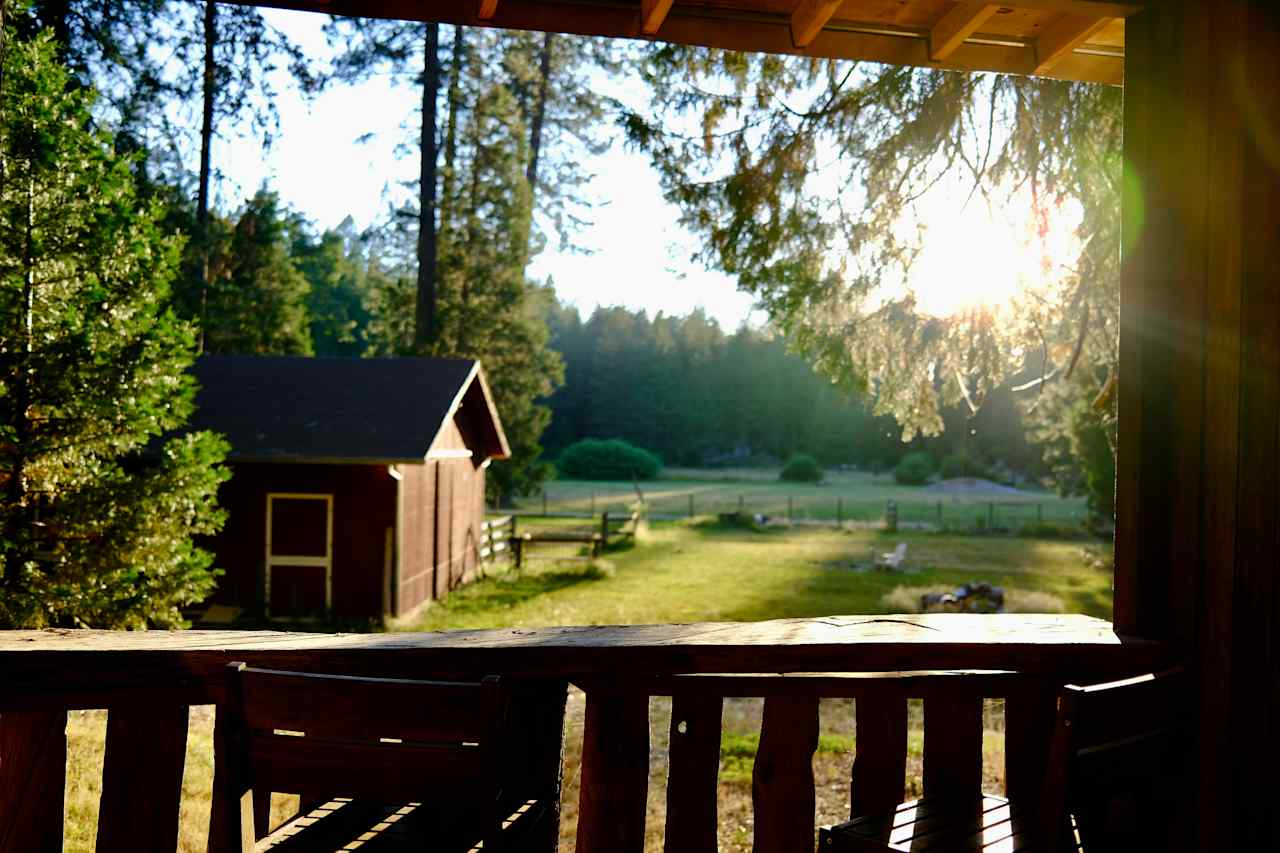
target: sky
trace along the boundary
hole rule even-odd
[[[368,226],[386,211],[387,191],[417,179],[417,156],[397,158],[395,148],[404,138],[400,122],[414,123],[419,92],[382,77],[354,86],[336,84],[308,103],[282,73],[277,84],[281,132],[268,151],[249,135],[217,142],[212,157],[226,180],[216,199],[221,210],[233,209],[265,182],[284,202],[305,215],[321,229],[335,227],[350,215],[358,227]],[[678,210],[663,199],[656,175],[643,155],[623,150],[620,142],[603,155],[586,157],[586,169],[595,175],[588,190],[597,204],[588,214],[589,223],[574,239],[585,252],[559,251],[555,241],[534,258],[528,273],[538,281],[553,280],[558,297],[588,315],[598,304],[682,315],[700,307],[730,331],[746,321],[758,326],[766,319],[749,295],[739,292],[733,278],[690,261],[697,241],[678,224]],[[311,13],[264,10],[265,14],[312,57],[326,57],[331,54],[321,29],[328,17]],[[356,138],[372,132],[371,141],[357,145]]]
[[[385,213],[392,195],[404,199],[417,175],[417,156],[397,156],[396,147],[407,139],[402,123],[414,126],[421,92],[383,75],[357,85],[333,84],[313,100],[304,99],[282,70],[276,82],[281,132],[267,151],[252,135],[230,133],[215,145],[212,158],[225,179],[215,199],[219,208],[232,211],[264,183],[321,229],[334,227],[350,216],[359,228],[367,227]],[[558,297],[587,315],[597,306],[621,305],[655,314],[682,315],[701,307],[728,331],[744,323],[761,326],[767,319],[749,295],[738,291],[732,278],[691,260],[698,242],[678,221],[678,209],[663,198],[657,174],[643,155],[627,150],[617,141],[601,156],[584,155],[585,169],[594,175],[586,191],[595,204],[574,241],[581,251],[559,250],[554,236],[532,262],[528,273],[538,281],[553,280]],[[1074,257],[1079,249],[1073,233],[1078,214],[1057,217],[1048,235],[1039,234],[1029,216],[1030,198],[994,210],[959,174],[933,188],[917,205],[916,216],[926,226],[924,246],[908,281],[882,283],[883,298],[892,298],[910,286],[923,310],[941,317],[980,302],[996,306],[1064,271],[1060,260]],[[322,30],[328,16],[264,9],[264,14],[315,60],[324,61],[332,54]],[[628,92],[627,83],[601,80],[614,98]]]

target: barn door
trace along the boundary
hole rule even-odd
[[[298,617],[325,613],[331,609],[332,591],[333,495],[326,494],[272,493],[267,495],[266,524],[265,599],[268,616],[278,617]]]

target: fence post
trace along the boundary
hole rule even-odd
[[[607,509],[602,513],[601,528],[601,533],[604,544],[608,545],[609,529],[609,513]]]
[[[596,495],[594,491],[592,491],[590,497],[590,508],[589,515],[593,517],[595,515],[596,503]]]
[[[989,502],[988,521],[988,529],[995,529],[995,502]]]
[[[517,526],[518,516],[513,513],[510,517],[510,537],[515,538],[517,535]]]
[[[887,503],[886,511],[885,528],[888,532],[897,532],[898,526],[898,507],[897,502],[891,499]]]
[[[940,499],[937,503],[937,525],[940,529],[943,525],[943,505]]]
[[[688,496],[688,515],[691,519],[695,513],[695,503],[694,494],[691,492]]]
[[[740,493],[738,500],[738,513],[742,515],[745,511],[745,496]]]
[[[836,511],[836,524],[837,528],[842,527],[843,519],[843,513],[842,498],[837,498]]]
[[[793,522],[793,497],[788,494],[787,503],[787,520],[789,524]]]
[[[545,516],[547,515],[547,492],[545,486],[542,490],[542,515]]]

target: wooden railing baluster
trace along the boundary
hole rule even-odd
[[[1005,706],[1005,771],[1007,796],[1033,802],[1039,797],[1048,759],[1048,748],[1054,728],[1056,712],[1056,691],[1051,684],[1031,682],[1007,695]]]
[[[907,703],[905,695],[897,691],[887,691],[874,695],[859,696],[856,700],[856,737],[851,789],[851,815],[874,813],[892,808],[905,800],[905,785],[907,742]]]
[[[717,853],[717,792],[723,699],[717,696],[678,695],[673,697],[672,704],[664,850],[668,853]]]
[[[176,850],[178,841],[181,793],[188,728],[188,707],[184,705],[158,705],[110,709],[108,713],[106,743],[96,845],[97,852],[145,850]]]
[[[0,714],[0,853],[57,853],[62,850],[65,783],[67,712],[22,711]]]
[[[925,796],[938,794],[950,797],[980,796],[982,779],[982,697],[973,695],[962,695],[940,692],[925,699],[923,784]]]
[[[812,759],[818,743],[818,699],[813,696],[769,696],[765,701],[760,740],[753,771],[752,794],[754,813],[754,852],[759,853],[811,853],[815,843],[815,795]]]
[[[576,853],[642,853],[644,846],[649,760],[648,697],[646,693],[626,694],[588,689],[584,730]]]

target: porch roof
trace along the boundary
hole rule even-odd
[[[653,40],[727,49],[847,59],[956,70],[1000,72],[1120,85],[1124,79],[1124,18],[1143,6],[1135,0],[1015,0],[1007,3],[943,0],[429,0],[232,0],[254,5],[349,15]]]

